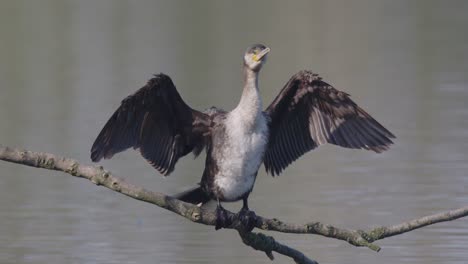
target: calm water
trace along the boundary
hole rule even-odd
[[[335,86],[352,94],[355,100],[398,136],[396,146],[382,155],[325,146],[303,157],[278,178],[267,177],[262,168],[251,201],[251,207],[260,214],[299,223],[320,221],[344,227],[365,229],[372,226],[396,224],[402,221],[468,205],[468,21],[468,1],[235,1],[43,1],[24,1],[0,1],[0,144],[56,153],[77,159],[89,165],[89,149],[101,127],[123,98],[143,85],[153,73],[164,72],[172,76],[182,96],[193,107],[200,109],[214,104],[229,109],[235,106],[241,91],[241,56],[248,45],[259,42],[269,45],[272,50],[260,82],[265,104],[269,103],[292,74],[302,69],[312,69]],[[63,174],[0,162],[0,263],[271,263],[262,252],[255,252],[242,244],[236,233],[193,224],[169,212],[125,197]],[[379,241],[383,249],[379,254],[363,248],[355,248],[341,241],[314,236],[274,234],[277,239],[297,248],[322,263],[466,263],[468,259],[468,220],[462,219]],[[156,191],[174,193],[199,180],[204,160],[187,158],[178,163],[176,171],[169,178],[162,178],[136,152],[129,151],[101,164],[128,181]],[[278,256],[274,263],[292,263],[289,259]]]

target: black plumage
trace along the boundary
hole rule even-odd
[[[120,106],[106,123],[91,148],[91,159],[96,162],[104,158],[110,158],[115,154],[131,147],[138,150],[145,159],[163,175],[169,175],[174,169],[176,162],[182,157],[191,152],[197,155],[206,148],[206,158],[205,167],[199,186],[175,196],[184,201],[194,203],[204,203],[210,199],[218,200],[217,220],[216,229],[226,226],[225,214],[220,202],[243,200],[244,204],[240,214],[245,221],[252,228],[251,214],[248,208],[247,201],[262,161],[267,172],[273,176],[280,174],[287,166],[306,153],[325,143],[330,143],[347,148],[371,150],[378,153],[387,150],[393,142],[394,135],[350,99],[349,95],[336,89],[321,79],[318,75],[308,71],[300,71],[292,77],[265,111],[262,111],[258,85],[258,74],[266,60],[266,56],[271,49],[259,43],[249,48],[244,56],[244,85],[242,97],[237,107],[231,111],[226,111],[213,107],[202,112],[192,109],[183,101],[171,79],[166,74],[159,74],[150,79],[145,86],[123,100]]]
[[[371,150],[378,153],[385,151],[394,142],[390,139],[396,137],[350,99],[349,95],[336,89],[321,79],[318,75],[308,71],[301,71],[293,76],[274,100],[264,112],[270,117],[270,140],[264,158],[264,164],[267,171],[272,175],[278,175],[290,164],[305,153],[325,143],[330,143],[347,148]]]
[[[110,118],[96,139],[91,149],[91,158],[95,163],[103,158],[110,158],[115,154],[131,147],[138,149],[143,157],[155,168],[164,175],[170,174],[179,158],[191,152],[199,154],[205,144],[204,134],[208,132],[210,124],[210,119],[208,115],[190,108],[181,98],[172,81],[167,75],[159,74],[147,82],[148,83],[134,94],[129,96],[122,101],[121,105]]]

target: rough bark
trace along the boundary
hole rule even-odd
[[[162,193],[153,192],[126,182],[101,167],[81,165],[75,160],[46,153],[35,152],[0,146],[0,159],[9,162],[40,168],[61,171],[76,177],[84,178],[96,184],[100,185],[138,200],[153,204],[173,212],[194,222],[207,225],[215,225],[216,217],[215,212],[204,209],[192,204],[186,203]],[[407,232],[426,226],[441,222],[454,220],[468,215],[468,206],[462,208],[423,217],[392,226],[374,228],[366,231],[341,228],[319,222],[312,222],[304,224],[285,223],[275,218],[267,218],[257,215],[256,228],[264,230],[298,234],[314,234],[342,240],[359,247],[367,247],[377,252],[381,248],[372,242]],[[232,225],[227,228],[237,230],[243,242],[254,249],[262,251],[272,260],[274,252],[290,257],[297,263],[317,263],[299,251],[276,241],[273,237],[258,233],[245,231],[239,222],[236,214],[228,211],[228,217],[232,219]]]

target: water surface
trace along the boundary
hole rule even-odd
[[[215,104],[226,109],[234,108],[240,95],[242,54],[248,45],[261,41],[272,48],[269,60],[261,75],[260,84],[265,106],[271,101],[291,75],[302,69],[312,69],[336,87],[352,94],[353,98],[398,137],[392,150],[382,154],[324,146],[306,155],[277,178],[268,177],[262,168],[250,204],[261,215],[299,223],[319,221],[343,227],[364,229],[380,225],[389,225],[426,215],[467,205],[468,167],[468,34],[468,3],[464,1],[140,1],[26,1],[0,2],[0,144],[60,154],[89,164],[89,148],[105,122],[123,98],[140,87],[155,73],[164,72],[172,76],[185,101],[199,109]],[[270,263],[263,253],[254,251],[242,244],[235,232],[194,224],[162,209],[136,201],[61,173],[29,168],[0,162],[0,263]],[[353,247],[344,242],[315,236],[274,234],[277,239],[299,249],[321,263],[451,263],[466,263],[468,256],[468,221],[462,220],[437,225],[377,242],[384,248],[380,253]],[[182,159],[171,177],[163,178],[135,152],[127,151],[101,164],[128,181],[156,191],[174,193],[198,181],[203,169],[203,160]],[[277,255],[276,263],[290,263],[289,259]],[[229,206],[237,210],[240,204]]]

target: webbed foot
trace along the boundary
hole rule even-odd
[[[238,216],[239,220],[247,232],[250,232],[255,228],[257,219],[255,212],[251,211],[247,208],[244,207],[239,211]]]
[[[219,203],[216,209],[216,217],[215,230],[219,230],[219,229],[227,227],[231,225],[231,222],[227,214],[227,212]]]

